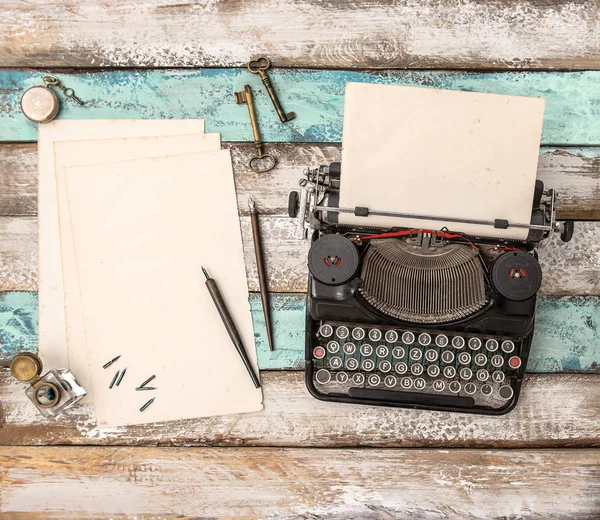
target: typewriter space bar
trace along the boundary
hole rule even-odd
[[[474,406],[474,400],[469,397],[465,397],[444,395],[440,395],[412,392],[392,391],[372,389],[368,389],[352,387],[348,391],[349,396],[355,398],[374,400],[387,401],[409,404],[438,405],[470,408]]]

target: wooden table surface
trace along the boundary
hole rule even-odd
[[[522,0],[482,2],[478,0],[342,1],[223,0],[182,3],[178,0],[42,1],[2,0],[0,8],[0,337],[0,359],[37,349],[37,211],[36,128],[20,113],[19,100],[26,87],[41,84],[41,75],[53,72],[87,104],[62,101],[62,118],[205,118],[207,131],[218,132],[232,153],[250,290],[258,289],[246,200],[251,193],[261,209],[276,337],[276,352],[268,352],[258,295],[250,295],[266,405],[264,412],[140,426],[98,429],[90,406],[77,406],[59,420],[44,420],[25,397],[23,385],[0,373],[0,519],[165,518],[375,519],[416,518],[600,518],[600,84],[600,5],[595,1]],[[557,217],[577,220],[574,239],[566,245],[553,237],[540,253],[544,276],[536,320],[536,333],[523,394],[516,409],[504,418],[325,403],[309,397],[302,377],[307,243],[293,238],[294,223],[286,216],[287,193],[295,187],[304,167],[340,160],[344,86],[347,81],[365,81],[545,97],[546,107],[538,176],[561,193]],[[253,149],[246,108],[235,105],[232,93],[246,82],[255,87],[258,116],[267,148],[279,157],[278,168],[266,174],[249,173],[244,166]],[[276,67],[271,74],[286,110],[295,110],[298,118],[283,126],[277,120],[258,78],[242,68],[251,56],[267,54]]]

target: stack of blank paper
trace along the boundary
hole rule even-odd
[[[93,402],[99,426],[113,426],[262,410],[262,393],[253,385],[219,317],[204,283],[200,265],[204,265],[218,283],[242,336],[251,361],[257,367],[231,160],[228,150],[221,150],[219,134],[204,134],[203,120],[118,121],[56,121],[39,127],[39,258],[40,354],[48,367],[69,367],[88,392],[87,402]],[[135,392],[135,388],[153,374],[156,391]],[[128,368],[120,386],[108,387],[116,371]],[[156,401],[142,413],[138,409],[152,396]],[[103,369],[104,363],[120,354],[121,358],[108,369]]]

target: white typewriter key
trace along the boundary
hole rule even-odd
[[[493,390],[492,386],[488,384],[484,384],[481,388],[481,393],[485,395],[486,396],[488,396],[492,394]]]
[[[371,341],[376,342],[380,341],[382,337],[382,332],[378,329],[371,329],[368,334],[369,338]]]
[[[376,386],[380,384],[381,383],[381,379],[379,375],[375,374],[370,374],[367,379],[368,384],[372,386]]]
[[[410,351],[409,355],[411,360],[415,361],[419,361],[422,357],[422,350],[419,348],[412,348]]]
[[[421,364],[417,363],[416,363],[412,365],[410,369],[412,374],[416,376],[418,376],[422,374],[424,370],[423,366]]]
[[[452,338],[452,346],[456,349],[462,349],[465,345],[465,341],[463,337],[459,336],[456,336]]]
[[[430,377],[434,378],[439,376],[440,372],[440,368],[436,365],[429,365],[427,369],[427,373]]]
[[[504,362],[504,358],[500,355],[493,355],[491,359],[491,363],[494,367],[498,368],[502,367]]]
[[[366,371],[371,371],[374,369],[375,365],[374,361],[370,360],[372,359],[367,359],[362,362],[362,369]]]
[[[481,348],[482,344],[481,339],[480,339],[476,337],[469,338],[468,345],[471,350],[478,350]]]
[[[423,346],[427,346],[430,345],[432,340],[430,335],[426,333],[423,333],[419,335],[418,340],[419,344]]]
[[[343,349],[344,353],[348,355],[352,355],[354,354],[356,350],[356,346],[352,343],[348,342],[344,344]]]
[[[456,393],[460,392],[461,388],[461,384],[460,383],[456,381],[451,381],[453,382],[450,382],[448,387],[451,392]]]
[[[470,368],[465,367],[461,369],[460,368],[459,374],[460,378],[464,380],[469,380],[471,379],[473,374]]]
[[[376,348],[376,353],[377,357],[384,358],[388,356],[389,352],[389,350],[387,346],[381,345]]]
[[[327,348],[328,352],[334,354],[338,352],[339,350],[339,343],[336,341],[329,341],[327,344]]]
[[[513,390],[510,386],[506,385],[503,386],[501,386],[498,390],[499,397],[505,400],[510,400],[513,396]]]
[[[492,373],[491,378],[494,382],[498,383],[502,383],[503,382],[505,378],[505,374],[501,371],[497,370]]]
[[[385,360],[384,360],[380,362],[378,368],[380,372],[386,373],[390,371],[392,367],[391,363],[389,361]]]
[[[507,340],[503,341],[501,346],[502,350],[506,353],[510,353],[514,351],[515,347],[514,343],[510,340]]]
[[[325,349],[321,346],[317,346],[313,351],[313,355],[316,359],[320,359],[324,358],[326,353]]]
[[[432,387],[435,391],[440,392],[444,391],[445,387],[445,382],[442,380],[436,380],[432,382]]]
[[[407,331],[402,334],[402,342],[407,345],[410,345],[414,343],[415,339],[415,337],[413,333],[409,331]]]
[[[357,373],[353,375],[353,383],[356,385],[363,385],[365,381],[365,377],[364,374],[360,373]]]
[[[464,389],[467,394],[471,395],[475,393],[476,389],[477,389],[475,384],[471,382],[465,384]]]
[[[405,355],[405,351],[403,347],[396,347],[392,350],[392,354],[395,359],[402,359]]]
[[[438,353],[436,350],[432,349],[428,349],[425,353],[425,358],[428,362],[432,363],[438,360]]]
[[[479,353],[474,356],[474,362],[479,366],[485,366],[487,363],[487,357],[484,353]]]
[[[456,371],[455,367],[451,366],[446,366],[445,368],[444,366],[443,373],[444,377],[451,379],[455,377],[456,375]]]
[[[348,338],[349,334],[349,330],[348,327],[344,326],[338,326],[336,330],[336,336],[340,338],[340,339],[344,339]]]
[[[398,333],[394,330],[388,330],[385,334],[385,340],[389,343],[394,343],[398,341]]]
[[[490,352],[495,352],[498,348],[498,341],[495,339],[488,339],[485,344],[486,349]]]
[[[373,354],[373,348],[371,345],[367,344],[363,344],[362,346],[361,344],[360,351],[361,355],[365,356],[369,356]]]
[[[335,370],[336,370],[342,367],[343,363],[341,358],[337,356],[332,356],[329,360],[330,367]]]
[[[470,364],[471,360],[471,355],[467,352],[462,352],[458,354],[458,360],[460,364],[466,365]]]
[[[454,353],[451,351],[447,350],[442,352],[441,357],[442,362],[446,363],[447,364],[452,363],[454,360]]]
[[[435,343],[438,347],[442,348],[447,346],[448,344],[448,338],[446,335],[440,334],[441,335],[437,335],[435,339]]]
[[[365,336],[365,332],[363,328],[358,327],[353,329],[352,334],[353,339],[357,341],[361,341],[363,340]]]
[[[397,379],[396,377],[392,375],[389,375],[385,377],[384,382],[385,386],[389,388],[391,388],[395,387],[397,383]]]
[[[413,383],[411,378],[409,377],[404,377],[403,379],[402,377],[401,384],[402,388],[406,389],[410,389],[411,388]]]
[[[339,372],[336,377],[337,382],[342,384],[347,382],[348,380],[348,375],[345,373],[347,372]]]
[[[508,362],[508,366],[512,369],[516,369],[520,368],[522,363],[520,358],[517,356],[513,356],[509,358]]]
[[[331,378],[330,372],[328,370],[324,369],[320,369],[320,370],[316,372],[315,377],[316,381],[321,384],[325,384],[329,382]]]
[[[351,370],[356,370],[358,368],[359,364],[356,358],[349,358],[345,361],[345,365],[346,369]]]
[[[485,369],[481,369],[477,371],[476,376],[479,381],[483,382],[488,380],[490,376],[488,371]]]
[[[413,383],[415,388],[419,390],[421,390],[425,388],[426,384],[425,380],[422,378],[416,378]]]
[[[401,375],[405,374],[408,370],[408,368],[407,364],[403,362],[400,362],[395,365],[395,372]]]
[[[333,333],[333,329],[330,325],[326,324],[322,324],[319,329],[319,333],[321,336],[326,338],[331,336]]]

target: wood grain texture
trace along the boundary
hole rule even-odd
[[[542,144],[555,146],[559,145],[600,146],[600,120],[597,113],[600,100],[600,71],[564,72],[529,72],[481,73],[437,71],[388,71],[383,73],[344,71],[308,71],[276,70],[270,75],[286,111],[296,111],[297,118],[283,126],[278,119],[259,77],[243,69],[166,70],[116,70],[96,72],[58,73],[59,79],[87,103],[83,106],[62,97],[60,117],[65,119],[140,118],[205,118],[207,132],[220,132],[223,141],[250,141],[252,134],[246,107],[235,104],[233,93],[249,83],[254,91],[257,116],[263,140],[267,142],[341,142],[343,107],[345,85],[347,81],[393,84],[538,97],[546,98]],[[25,90],[40,83],[44,71],[0,70],[0,141],[31,141],[36,139],[37,127],[21,113],[19,101]]]
[[[96,517],[163,518],[242,518],[364,520],[403,518],[429,519],[456,518],[597,518],[600,508],[600,450],[367,450],[265,449],[228,449],[24,447],[20,448],[0,448],[3,485],[0,513],[43,513],[47,519],[73,519]]]
[[[306,390],[303,372],[261,372],[265,409],[261,412],[115,428],[96,428],[92,405],[77,405],[58,420],[45,420],[24,395],[24,385],[0,373],[0,392],[2,407],[0,418],[0,445],[111,445],[182,446],[401,447],[499,447],[512,448],[535,447],[600,447],[600,424],[598,417],[600,375],[593,374],[527,375],[517,408],[507,415],[499,417],[333,403],[316,400]]]
[[[182,3],[176,0],[145,0],[133,3],[122,0],[113,0],[108,9],[95,0],[72,2],[50,1],[24,4],[18,0],[3,1],[3,15],[0,19],[3,38],[0,47],[0,67],[206,67],[243,65],[253,56],[267,53],[278,66],[329,68],[600,68],[600,52],[598,46],[598,8],[596,2],[520,0],[515,2],[442,1],[383,1],[366,3],[349,0],[331,3],[314,0],[292,3],[279,0]]]

